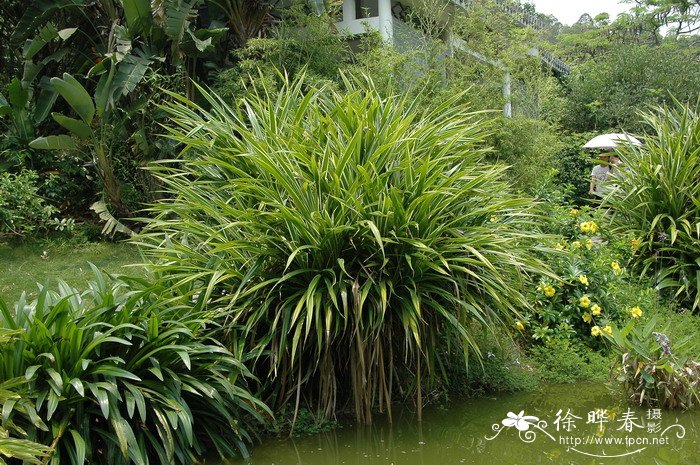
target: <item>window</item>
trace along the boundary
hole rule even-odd
[[[366,18],[371,17],[375,17],[379,16],[378,9],[379,11],[379,0],[355,0],[356,10],[356,19]]]

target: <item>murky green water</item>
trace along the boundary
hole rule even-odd
[[[397,412],[393,426],[379,420],[373,427],[346,426],[337,430],[308,437],[268,441],[254,448],[250,459],[230,462],[234,464],[265,465],[316,465],[339,464],[368,465],[412,465],[491,464],[518,465],[541,464],[611,465],[634,464],[700,464],[700,412],[661,412],[661,418],[653,418],[660,413],[644,409],[627,410],[627,405],[609,395],[604,386],[580,384],[563,386],[550,386],[536,392],[501,395],[470,400],[453,404],[447,409],[426,409],[422,424],[417,423],[412,412]],[[528,431],[519,432],[516,427],[505,427],[501,423],[510,411],[517,415],[522,410],[548,424],[529,419]],[[589,412],[606,408],[608,417],[594,414],[589,424]],[[496,435],[493,425],[501,429],[494,439],[486,439]],[[568,411],[580,418],[566,417]],[[555,423],[560,409],[559,422]]]

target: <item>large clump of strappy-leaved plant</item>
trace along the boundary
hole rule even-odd
[[[505,168],[484,162],[485,114],[472,113],[455,97],[429,111],[422,111],[416,101],[398,97],[382,98],[369,80],[347,78],[345,91],[305,86],[303,78],[284,84],[279,92],[254,91],[235,107],[201,88],[207,109],[182,98],[167,108],[173,119],[169,135],[183,147],[180,160],[165,161],[153,169],[170,196],[152,208],[155,217],[138,240],[148,248],[165,283],[203,301],[226,322],[230,341],[243,341],[259,354],[256,370],[266,376],[277,403],[308,404],[327,417],[348,406],[360,421],[369,422],[374,409],[389,409],[394,399],[411,396],[420,407],[424,390],[443,376],[444,341],[452,341],[467,354],[481,355],[474,332],[506,323],[528,303],[521,290],[528,274],[545,270],[531,253],[537,242],[530,232],[532,201],[511,195],[503,176]]]
[[[607,198],[605,204],[611,207],[615,215],[617,231],[635,237],[634,244],[636,251],[634,262],[642,273],[651,275],[660,289],[670,289],[681,304],[695,309],[700,308],[700,114],[697,106],[685,105],[677,102],[674,106],[656,108],[642,115],[648,129],[641,147],[627,146],[621,150],[622,166],[614,182],[616,186]]]

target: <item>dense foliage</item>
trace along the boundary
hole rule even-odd
[[[338,404],[352,397],[359,420],[370,421],[372,408],[389,409],[396,392],[416,393],[420,405],[421,385],[441,376],[441,356],[435,349],[439,336],[455,339],[466,354],[469,349],[480,354],[471,322],[479,322],[487,328],[509,322],[528,303],[521,289],[528,274],[545,271],[530,251],[538,246],[529,232],[531,201],[510,195],[502,177],[505,167],[483,164],[481,116],[456,103],[459,96],[430,112],[415,111],[416,100],[379,97],[371,82],[347,80],[348,91],[342,93],[326,88],[304,88],[302,79],[287,83],[277,96],[253,95],[238,110],[205,93],[212,107],[207,112],[187,100],[168,108],[175,118],[171,136],[185,147],[182,160],[159,165],[155,171],[174,197],[153,207],[156,219],[150,222],[140,242],[150,248],[158,270],[176,285],[193,282],[192,292],[203,293],[213,308],[228,316],[266,360],[280,402],[303,395],[319,402],[324,415],[332,415]]]
[[[700,205],[700,116],[695,108],[678,104],[674,107],[657,109],[643,115],[649,129],[644,145],[638,148],[629,147],[622,151],[623,168],[615,181],[618,187],[606,198],[606,204],[613,208],[618,230],[634,235],[639,252],[635,255],[635,261],[642,273],[651,273],[660,289],[670,289],[694,309],[700,307]]]
[[[352,411],[359,422],[370,422],[377,412],[392,414],[393,401],[414,401],[420,419],[422,405],[468,394],[533,388],[537,383],[604,379],[613,352],[619,356],[617,379],[635,402],[672,408],[697,405],[700,368],[696,359],[700,300],[700,132],[696,101],[700,96],[700,0],[642,0],[618,18],[586,15],[569,27],[519,1],[479,0],[464,8],[445,0],[392,1],[392,44],[369,26],[366,33],[347,37],[338,28],[341,0],[7,0],[0,2],[0,240],[30,240],[24,261],[16,248],[3,256],[3,285],[37,280],[26,269],[83,276],[79,263],[62,266],[40,239],[50,231],[81,229],[84,237],[102,234],[136,235],[152,261],[155,283],[125,277],[107,280],[99,272],[87,290],[42,287],[35,301],[22,297],[11,309],[0,303],[0,456],[32,463],[199,463],[205,454],[242,455],[260,427],[297,433],[331,428],[341,413]],[[644,146],[621,148],[624,166],[602,208],[587,193],[595,156],[581,146],[600,132],[637,132]],[[85,239],[63,233],[69,248]],[[261,427],[273,410],[277,418]]]
[[[96,270],[96,279],[85,292],[77,292],[60,281],[57,292],[44,287],[35,301],[29,304],[23,297],[10,309],[0,301],[0,323],[4,331],[14,331],[14,338],[0,347],[0,383],[14,382],[18,396],[4,404],[3,422],[26,432],[29,439],[51,447],[52,460],[70,464],[97,463],[112,464],[195,463],[206,450],[216,450],[223,458],[246,452],[249,419],[259,419],[265,408],[245,387],[250,374],[238,358],[201,331],[208,323],[193,307],[166,303],[164,294],[135,280],[109,282]]]
[[[641,130],[644,126],[637,113],[648,106],[672,102],[674,98],[684,102],[693,101],[698,98],[700,86],[700,66],[697,61],[697,51],[693,49],[685,49],[677,45],[670,44],[660,47],[630,45],[618,47],[601,56],[586,61],[578,66],[568,81],[571,108],[565,124],[578,131],[605,130],[611,128],[619,129],[629,132]]]
[[[38,196],[37,173],[28,169],[16,174],[5,172],[0,173],[0,237],[24,236],[48,229],[51,225],[66,226],[65,221],[63,225],[53,217],[58,211]]]
[[[0,463],[4,464],[7,462],[2,458],[17,459],[35,465],[41,465],[43,460],[49,455],[51,448],[25,439],[27,433],[10,421],[3,419],[3,423],[0,427]],[[21,402],[21,395],[17,392],[17,388],[21,388],[26,381],[22,378],[16,378],[0,383],[0,401],[3,405]],[[0,344],[9,344],[15,341],[20,331],[4,328],[0,328]]]
[[[341,11],[339,1],[298,0],[282,2],[264,0],[186,1],[49,1],[29,7],[25,0],[4,1],[1,9],[0,78],[0,166],[15,173],[28,169],[38,172],[39,193],[64,216],[91,217],[90,206],[103,199],[103,210],[123,222],[161,195],[159,183],[143,168],[155,159],[172,157],[177,149],[157,136],[166,113],[152,109],[167,98],[164,89],[201,101],[192,82],[209,84],[231,103],[261,84],[272,91],[280,85],[275,69],[294,76],[303,71],[308,81],[342,87],[341,70],[371,75],[384,97],[396,94],[422,95],[421,108],[434,108],[458,93],[475,109],[502,110],[509,101],[518,120],[494,125],[500,158],[513,165],[515,184],[531,192],[542,167],[550,166],[561,174],[570,167],[552,155],[557,151],[557,132],[640,128],[636,112],[646,104],[669,102],[671,93],[683,102],[696,99],[699,80],[697,42],[691,33],[697,24],[697,7],[679,2],[642,2],[633,11],[613,20],[606,15],[586,16],[570,28],[534,10],[533,5],[503,7],[503,1],[481,0],[464,9],[442,0],[419,0],[395,10],[395,47],[372,33],[346,40],[335,25]],[[568,76],[543,65],[544,52],[561,56],[573,70]],[[71,101],[92,99],[98,115],[86,119]],[[520,21],[521,14],[536,19],[527,26]],[[449,36],[462,45],[455,47],[443,41]],[[38,138],[34,145],[49,151],[28,149],[28,143]],[[511,82],[508,99],[504,96],[506,82]],[[662,26],[668,26],[667,37],[661,36]]]
[[[686,409],[696,406],[700,403],[700,364],[694,357],[698,348],[691,335],[675,342],[668,337],[668,328],[660,328],[657,320],[653,318],[640,325],[634,320],[608,336],[619,357],[616,377],[632,400],[642,405],[661,407],[669,409]]]

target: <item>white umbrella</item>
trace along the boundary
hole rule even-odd
[[[618,147],[619,143],[628,143],[637,146],[641,146],[642,144],[639,140],[629,135],[617,133],[613,133],[609,134],[604,134],[595,137],[586,143],[582,148],[595,149],[614,149]]]

